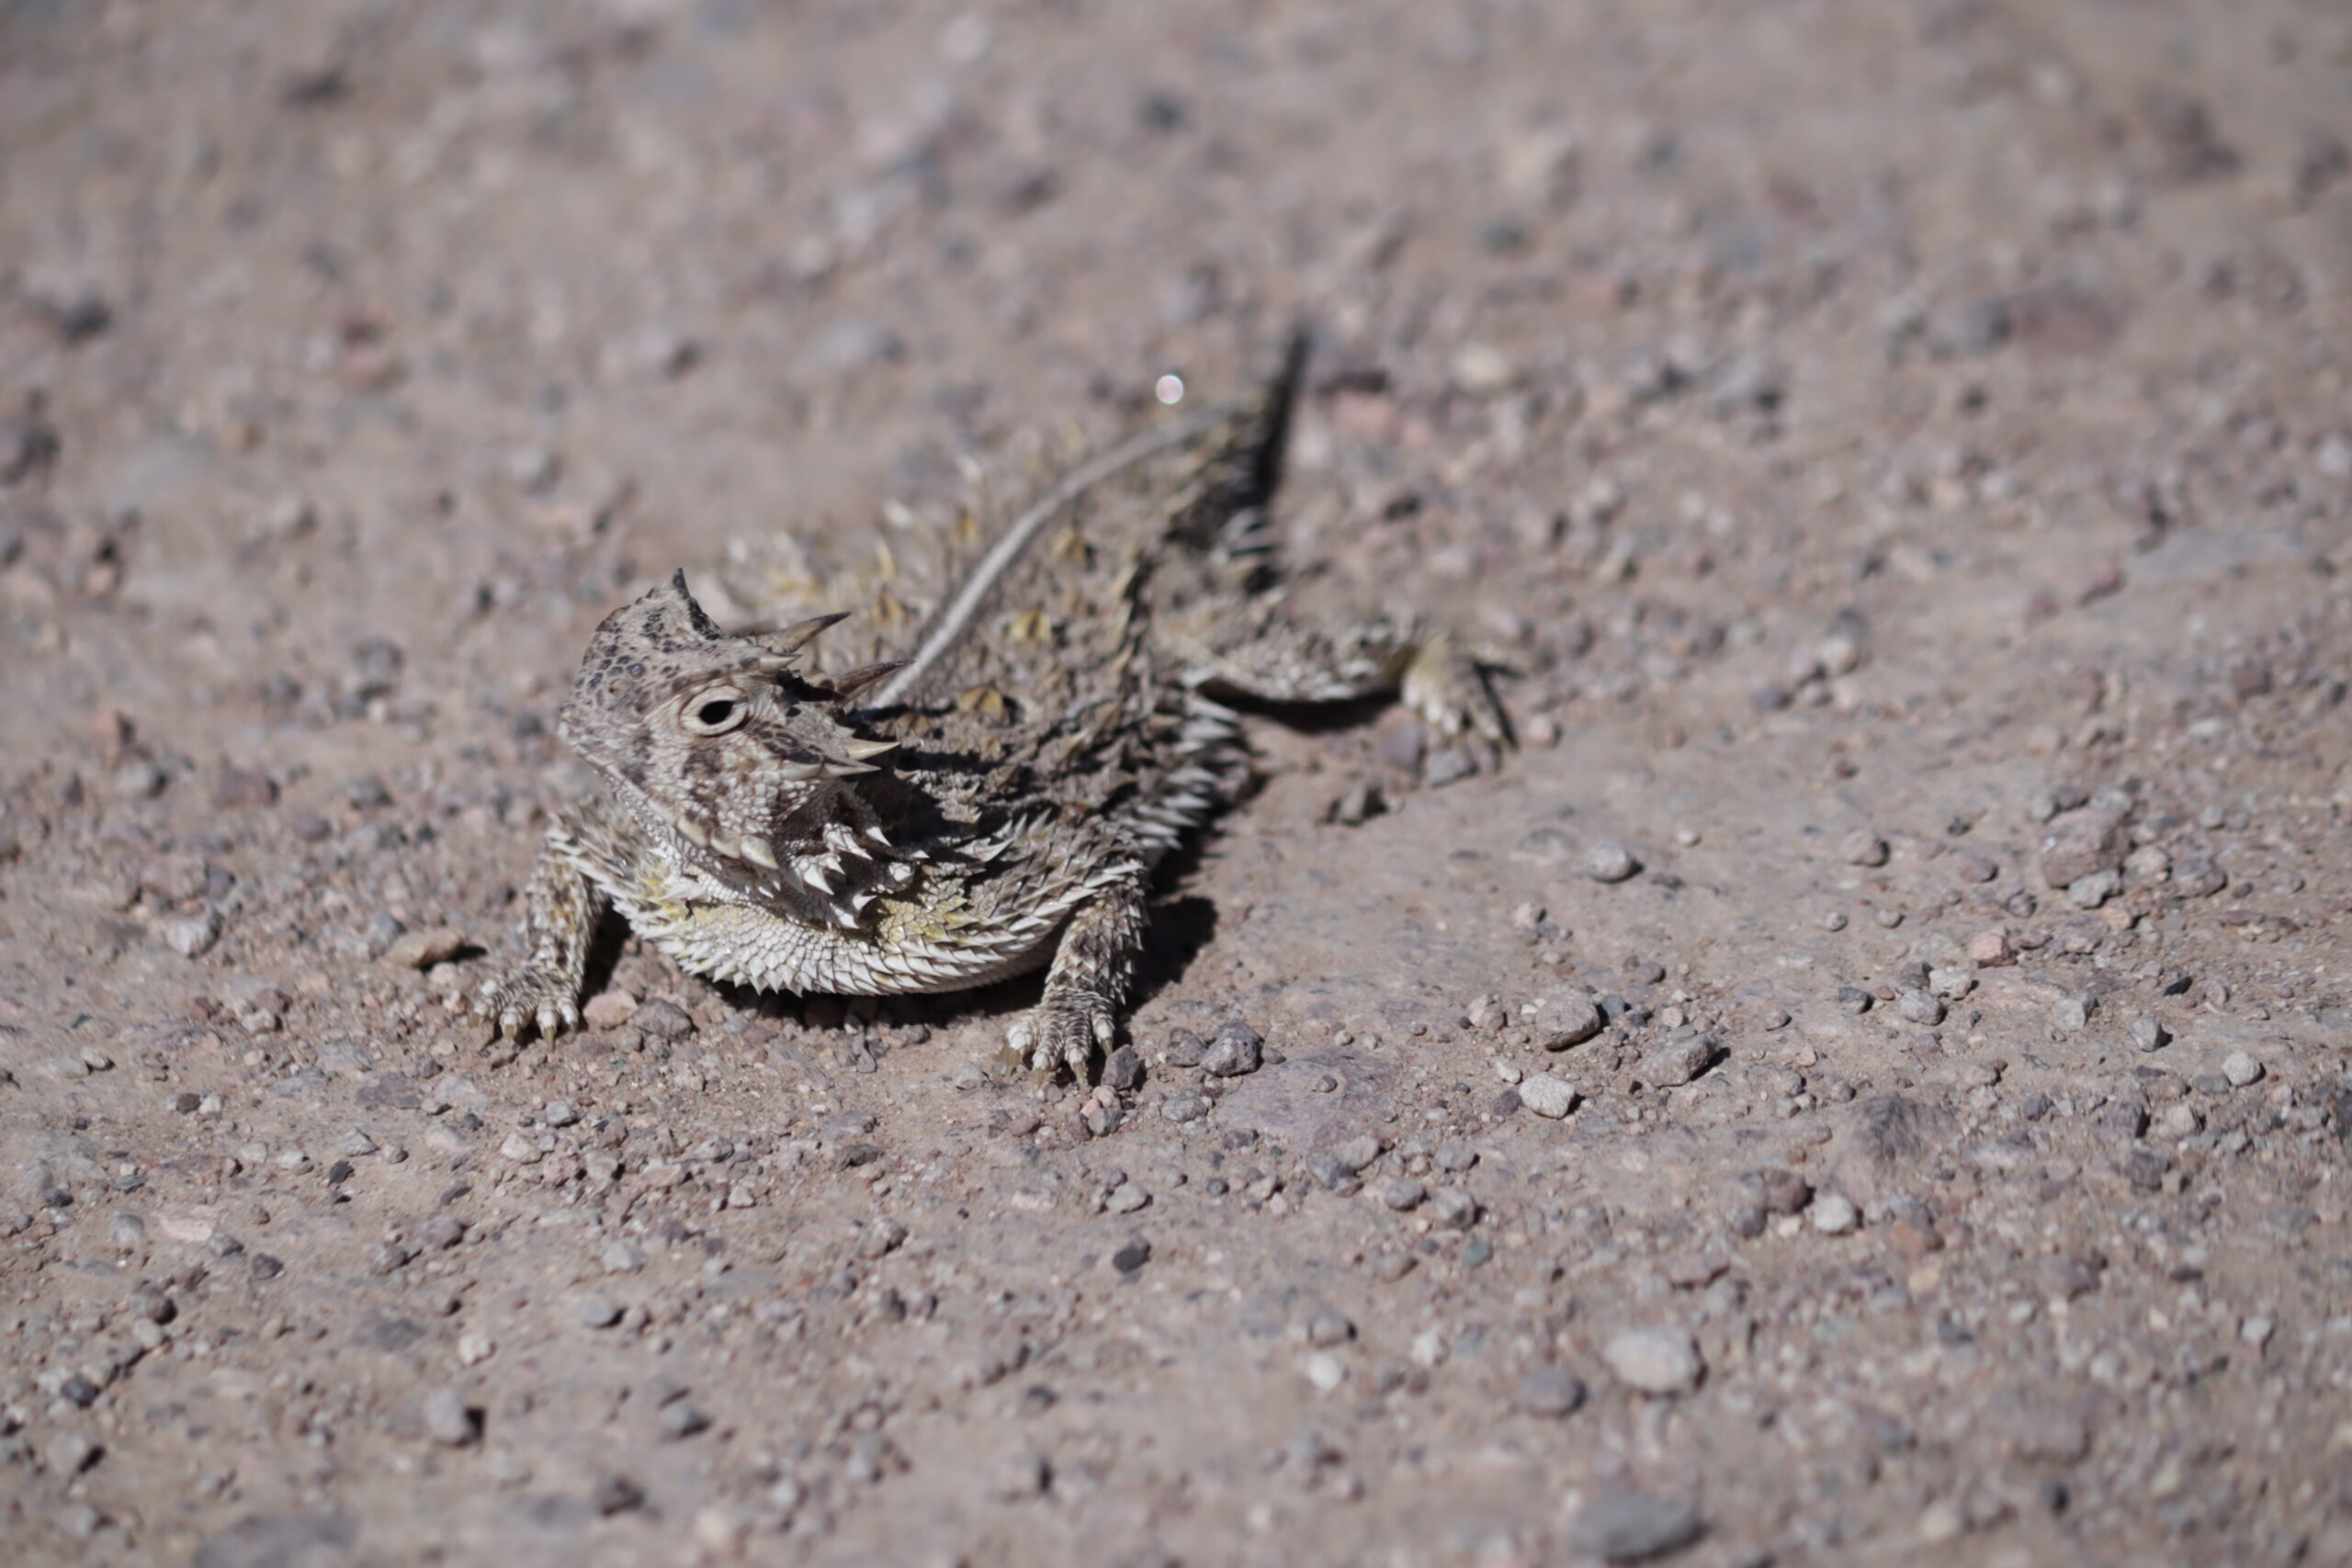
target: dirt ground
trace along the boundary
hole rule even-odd
[[[483,4],[11,1],[0,40],[0,1557],[12,1563],[1283,1564],[2352,1562],[2352,1011],[2346,987],[2352,637],[2352,11],[2326,2],[1527,0]],[[1302,729],[1254,718],[1262,786],[1164,887],[1135,1088],[1107,1134],[992,1060],[1034,986],[883,1009],[725,992],[619,946],[585,1037],[483,1052],[451,1004],[514,947],[520,886],[548,804],[585,784],[550,726],[590,627],[678,565],[725,595],[786,532],[842,559],[1027,434],[1132,429],[1164,373],[1223,396],[1299,314],[1320,337],[1282,521],[1319,595],[1416,603],[1501,652],[1523,748],[1499,772],[1444,783],[1400,712]],[[1186,1064],[1237,1023],[1264,1036],[1260,1070],[1223,1078]]]

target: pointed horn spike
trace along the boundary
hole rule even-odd
[[[891,847],[889,840],[882,828],[877,825],[866,827],[864,830],[865,836],[876,844],[885,848]]]
[[[744,838],[740,847],[742,858],[771,870],[779,868],[779,862],[772,847],[764,838],[750,834]]]
[[[849,617],[850,612],[840,612],[810,617],[776,628],[763,626],[745,628],[739,635],[766,644],[775,655],[787,658],[797,653],[826,630]]]
[[[897,740],[879,740],[853,738],[844,742],[842,747],[843,753],[853,761],[865,761],[896,750],[901,743]]]
[[[829,678],[828,683],[836,699],[845,699],[906,666],[909,660],[888,660],[865,665]]]
[[[874,773],[878,771],[873,764],[840,760],[832,760],[822,765],[824,773],[837,779],[847,778]]]

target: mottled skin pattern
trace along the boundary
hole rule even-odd
[[[968,554],[913,637],[909,582],[894,569],[855,598],[870,635],[900,635],[903,661],[820,673],[818,639],[838,614],[769,631],[724,632],[690,596],[683,573],[613,614],[596,632],[559,724],[562,736],[609,781],[612,805],[561,818],[548,836],[528,891],[527,960],[481,988],[479,1011],[505,1032],[575,1027],[590,934],[607,908],[690,971],[764,989],[854,995],[946,992],[1046,966],[1042,999],[1011,1032],[1011,1043],[1034,1069],[1086,1074],[1093,1053],[1113,1042],[1142,946],[1151,868],[1181,837],[1232,797],[1247,765],[1234,716],[1217,697],[1315,703],[1398,692],[1443,736],[1500,744],[1506,730],[1476,670],[1447,637],[1408,615],[1317,627],[1290,618],[1262,529],[1302,356],[1296,348],[1260,395],[1211,415],[1148,432],[1063,475],[980,547],[976,527],[956,530]]]

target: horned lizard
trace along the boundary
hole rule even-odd
[[[1087,1074],[1093,1052],[1113,1043],[1141,950],[1154,863],[1237,793],[1248,761],[1231,698],[1300,705],[1397,693],[1439,735],[1493,752],[1509,736],[1478,663],[1441,628],[1408,612],[1315,625],[1289,611],[1266,520],[1306,350],[1301,337],[1256,394],[1207,414],[1157,425],[1067,471],[988,535],[967,526],[973,557],[956,571],[900,659],[826,671],[856,634],[819,639],[845,610],[774,628],[723,630],[695,600],[683,572],[611,615],[594,633],[558,728],[610,786],[610,803],[557,814],[527,887],[526,960],[481,986],[475,1006],[492,1032],[574,1028],[593,930],[607,908],[688,971],[762,989],[858,996],[954,991],[1045,967],[1042,998],[1009,1032],[1009,1044],[1033,1071]],[[877,644],[916,621],[897,572],[861,604]]]

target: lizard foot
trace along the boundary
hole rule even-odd
[[[1076,990],[1049,991],[1035,1008],[1009,1029],[1007,1041],[1023,1064],[1042,1082],[1066,1066],[1076,1081],[1085,1084],[1095,1050],[1110,1051],[1115,1036],[1115,1016],[1110,1001],[1092,993]]]
[[[1405,705],[1443,739],[1455,742],[1474,734],[1498,750],[1512,743],[1507,717],[1491,693],[1478,660],[1442,633],[1423,643],[1401,675],[1400,694]]]
[[[472,1009],[477,1018],[488,1024],[492,1039],[503,1032],[510,1039],[520,1039],[524,1029],[535,1025],[543,1038],[551,1039],[567,1028],[577,1031],[582,1021],[571,981],[553,966],[536,961],[527,961],[486,982],[478,989]]]

